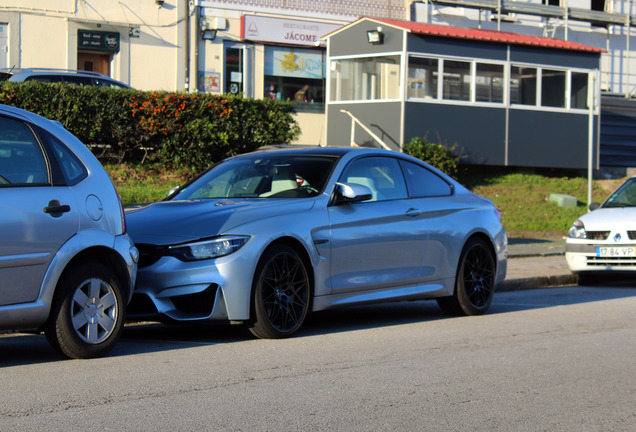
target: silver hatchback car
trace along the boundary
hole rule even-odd
[[[53,347],[65,356],[72,358],[87,358],[105,355],[116,343],[123,328],[125,308],[131,297],[136,275],[138,253],[128,237],[121,202],[109,177],[99,162],[81,142],[59,124],[23,110],[0,104],[0,329],[42,330]]]

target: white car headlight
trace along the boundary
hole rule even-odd
[[[585,239],[586,237],[586,233],[584,225],[580,220],[576,220],[572,225],[569,230],[568,235],[568,237],[573,238]]]
[[[175,257],[183,261],[195,261],[216,258],[228,255],[238,250],[246,243],[249,238],[248,236],[222,236],[213,239],[171,246],[168,249],[167,255]]]

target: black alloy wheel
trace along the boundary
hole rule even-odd
[[[253,294],[253,304],[254,318],[249,329],[254,336],[261,338],[283,338],[291,336],[300,328],[308,313],[311,296],[311,286],[308,272],[301,256],[291,247],[281,244],[272,247],[266,251],[260,261],[255,274]]]
[[[438,304],[447,313],[455,315],[480,315],[487,311],[493,299],[495,288],[495,261],[492,253],[486,242],[482,239],[476,237],[469,240],[465,246],[460,257],[457,273],[455,292],[453,296],[438,299]]]

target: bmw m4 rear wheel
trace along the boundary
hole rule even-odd
[[[253,285],[253,319],[249,329],[254,336],[261,338],[283,338],[291,336],[301,327],[308,313],[311,293],[310,279],[304,261],[297,251],[287,245],[275,245],[264,253],[257,268]]]
[[[453,296],[438,299],[438,303],[444,312],[455,315],[479,315],[486,312],[492,301],[495,288],[495,261],[488,245],[484,240],[476,237],[469,240],[462,251],[458,265],[455,292]]]

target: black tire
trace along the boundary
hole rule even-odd
[[[49,343],[60,353],[68,358],[83,359],[105,356],[114,346],[122,333],[125,313],[121,283],[110,269],[99,263],[85,263],[69,270],[59,282],[49,318],[44,330]]]
[[[267,250],[261,258],[256,270],[253,285],[252,305],[253,317],[249,330],[255,337],[274,339],[285,338],[294,334],[302,325],[308,313],[311,299],[311,284],[305,263],[297,251],[287,245],[275,245]]]
[[[437,299],[439,305],[444,312],[453,315],[481,315],[487,311],[493,299],[495,288],[495,260],[487,243],[481,239],[476,237],[469,240],[461,253],[457,271],[455,290],[453,296]]]

